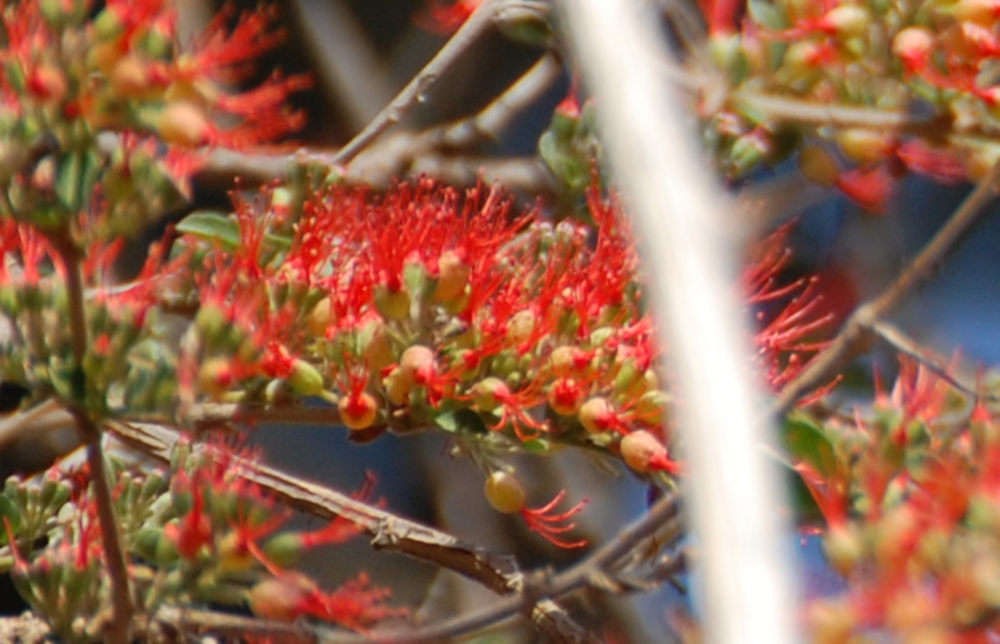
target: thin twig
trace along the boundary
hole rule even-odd
[[[378,547],[411,555],[447,568],[473,579],[497,592],[507,592],[518,573],[514,560],[489,553],[438,530],[407,520],[321,485],[292,476],[273,468],[241,458],[237,461],[239,476],[259,485],[291,507],[325,519],[339,516],[350,520],[374,538],[373,543]],[[177,431],[158,424],[112,422],[108,427],[115,436],[134,448],[165,463],[169,462],[171,455],[182,436]]]
[[[729,102],[736,105],[743,104],[748,108],[780,122],[819,125],[830,127],[860,127],[885,130],[916,132],[924,132],[938,120],[933,117],[911,113],[904,109],[891,109],[830,104],[824,104],[792,97],[772,95],[757,91],[743,89],[732,92],[728,97]]]
[[[605,545],[564,572],[551,576],[543,573],[536,583],[529,584],[525,592],[499,600],[490,606],[464,614],[438,624],[406,632],[374,632],[363,638],[358,637],[338,639],[338,644],[353,644],[362,642],[403,643],[438,642],[460,637],[513,616],[536,604],[540,598],[554,599],[605,579],[608,569],[619,559],[633,550],[645,539],[677,517],[679,510],[679,504],[675,496],[666,496],[658,501],[645,516],[627,526]]]
[[[496,624],[532,608],[537,611],[541,607],[554,606],[552,600],[586,587],[602,588],[615,563],[635,550],[640,543],[661,528],[670,528],[678,519],[679,506],[676,497],[668,496],[657,502],[646,515],[626,527],[610,542],[567,570],[554,576],[546,571],[540,571],[530,576],[535,582],[520,591],[489,606],[424,628],[393,631],[373,632],[360,635],[338,633],[324,628],[300,624],[294,626],[212,612],[166,607],[161,609],[154,618],[183,631],[238,636],[250,633],[295,638],[299,641],[329,644],[359,644],[363,642],[403,642],[412,643],[448,641]],[[686,563],[682,554],[666,558],[654,567],[655,579],[666,579],[680,572]],[[567,641],[590,641],[583,633],[569,633]],[[554,612],[546,609],[542,619],[550,619]]]
[[[252,635],[265,641],[305,643],[315,643],[326,642],[335,637],[333,630],[302,621],[292,623],[280,622],[216,611],[195,609],[167,605],[159,608],[153,617],[150,626],[157,626],[178,634],[213,635],[217,637],[236,638]]]
[[[375,141],[347,167],[338,170],[341,180],[350,184],[383,185],[406,174],[429,175],[456,184],[468,184],[483,176],[508,186],[537,194],[553,191],[552,179],[537,159],[513,158],[477,159],[456,155],[456,151],[467,149],[499,137],[517,116],[533,104],[559,77],[561,66],[556,56],[550,53],[544,55],[502,93],[475,114],[459,120],[431,127],[419,132],[398,132]],[[313,165],[329,168],[336,165],[335,154],[304,148],[292,153],[280,154],[238,154],[220,149],[211,151],[202,171],[212,175],[239,176],[245,182],[265,182],[284,177],[295,167]]]
[[[265,632],[275,635],[302,636],[302,641],[319,642],[324,644],[401,643],[416,644],[449,641],[494,625],[524,612],[556,605],[551,600],[587,587],[601,588],[615,564],[638,547],[640,543],[661,529],[679,520],[679,505],[675,496],[668,496],[659,500],[646,515],[627,526],[607,544],[565,571],[555,575],[543,570],[530,575],[531,581],[521,591],[500,599],[488,606],[422,628],[372,632],[362,635],[339,633],[312,627],[294,630],[247,618],[236,618],[209,612],[174,609],[161,610],[156,617],[169,623],[180,624],[196,632],[236,635]],[[675,557],[657,569],[665,575],[676,573],[683,562]],[[560,641],[592,641],[583,632],[564,634]],[[549,619],[553,613],[547,611],[543,618]]]
[[[451,147],[465,147],[487,140],[497,140],[507,129],[513,120],[542,96],[560,76],[562,67],[555,54],[550,52],[540,58],[502,93],[472,117],[444,127],[441,139],[443,143]]]
[[[79,252],[66,230],[60,235],[54,235],[51,239],[61,258],[64,265],[68,312],[74,363],[72,381],[74,399],[68,408],[86,445],[86,455],[94,491],[102,544],[111,585],[112,615],[104,633],[107,641],[113,644],[124,644],[129,641],[133,606],[130,593],[128,571],[114,507],[114,501],[101,443],[101,432],[86,409],[80,406],[86,396],[86,382],[83,367],[88,341],[84,302],[85,297],[81,273]]]
[[[332,161],[334,165],[346,164],[379,136],[402,119],[407,112],[417,105],[427,100],[428,93],[439,77],[465,56],[471,46],[483,36],[493,25],[498,12],[505,5],[504,0],[485,0],[445,44],[439,52],[424,66],[383,110],[363,129],[334,155]]]
[[[472,579],[500,595],[523,591],[524,577],[512,557],[489,552],[436,529],[408,520],[321,485],[290,475],[268,466],[241,459],[238,463],[238,475],[250,482],[254,483],[292,508],[326,519],[339,516],[350,520],[372,537],[372,545],[377,548],[402,553],[453,571]],[[180,437],[177,431],[158,424],[113,422],[108,427],[117,438],[143,453],[167,463]],[[568,618],[555,603],[541,607],[541,613],[535,617],[536,626],[552,641],[575,641],[575,637],[585,632]]]
[[[770,409],[775,416],[783,415],[804,395],[830,378],[881,319],[898,306],[917,285],[928,278],[960,238],[981,215],[984,207],[995,195],[1000,174],[1000,162],[997,162],[935,235],[877,298],[858,307],[826,348],[811,360],[799,375],[784,387]]]
[[[872,326],[871,330],[896,351],[913,359],[957,390],[975,399],[994,401],[1000,400],[1000,396],[979,391],[976,387],[964,384],[949,373],[950,369],[943,362],[932,355],[915,340],[895,325],[885,321],[877,321]]]

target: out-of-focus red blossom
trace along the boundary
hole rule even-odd
[[[914,139],[900,144],[895,151],[898,159],[910,170],[927,175],[940,182],[949,184],[963,181],[967,176],[967,169],[965,165],[953,150],[933,147],[921,140]]]
[[[430,0],[425,10],[417,13],[415,19],[418,25],[434,33],[443,34],[449,34],[457,30],[481,4],[483,0]]]
[[[258,616],[281,621],[291,621],[303,617],[312,617],[332,622],[363,632],[374,623],[390,617],[403,617],[409,612],[405,609],[387,606],[383,603],[390,593],[388,589],[371,586],[368,576],[364,572],[330,592],[324,592],[310,579],[301,573],[290,571],[281,573],[260,582],[248,593],[251,610]]]
[[[892,191],[893,185],[893,178],[888,168],[883,164],[872,166],[855,168],[841,172],[836,181],[836,186],[846,195],[870,212],[882,215],[886,210],[886,203]]]
[[[329,593],[318,592],[307,595],[300,606],[303,614],[338,623],[350,628],[363,631],[372,624],[390,617],[404,616],[409,612],[404,608],[390,607],[383,604],[384,600],[390,595],[389,589],[371,586],[367,573],[360,573],[355,579],[347,582]]]
[[[922,140],[914,139],[892,145],[890,151],[897,161],[896,166],[900,173],[905,171],[901,168],[929,176],[940,183],[951,184],[965,180],[968,175],[968,168],[956,155],[955,150],[933,147]],[[893,171],[886,162],[873,165],[855,168],[840,172],[836,179],[836,186],[847,196],[872,213],[883,214],[886,210],[886,203],[890,196],[894,185]]]
[[[709,30],[710,35],[724,35],[734,32],[738,27],[738,23],[744,11],[744,3],[737,0],[697,0]]]
[[[828,522],[823,544],[830,563],[851,582],[841,597],[818,599],[808,613],[817,638],[835,630],[844,636],[877,630],[914,635],[925,632],[961,634],[946,641],[985,642],[995,638],[996,627],[991,600],[991,572],[1000,560],[993,535],[1000,511],[1000,452],[995,413],[990,404],[976,401],[970,414],[949,417],[945,410],[957,394],[948,381],[917,362],[903,357],[899,375],[889,395],[879,390],[872,415],[863,418],[860,410],[852,427],[839,420],[829,421],[835,446],[822,464],[800,463],[796,468]],[[840,621],[834,626],[826,612],[836,605]]]
[[[900,370],[888,399],[881,396],[875,402],[899,409],[903,412],[903,423],[913,419],[929,422],[941,415],[946,407],[951,388],[950,384],[927,368],[911,358],[905,356],[900,358]],[[960,356],[956,355],[949,370],[953,370]]]
[[[580,117],[581,113],[581,109],[578,94],[578,82],[576,78],[573,78],[566,96],[556,107],[554,111],[555,113],[566,117],[575,119]]]
[[[280,43],[285,34],[272,26],[277,16],[277,5],[264,5],[236,16],[231,5],[226,5],[183,53],[172,49],[169,57],[147,51],[150,33],[158,40],[173,41],[177,34],[177,3],[164,0],[110,0],[101,11],[102,30],[91,24],[80,30],[92,47],[79,70],[58,57],[72,55],[61,50],[61,33],[41,16],[40,1],[28,0],[4,8],[2,19],[9,44],[0,53],[0,65],[18,67],[35,102],[62,105],[65,118],[83,117],[94,129],[113,128],[126,131],[139,125],[126,120],[119,122],[118,109],[107,106],[126,98],[138,108],[161,109],[158,131],[169,143],[183,142],[187,146],[207,144],[243,148],[272,141],[301,129],[306,115],[287,106],[287,97],[312,85],[308,73],[286,76],[276,71],[259,85],[242,91],[231,91],[229,87],[250,77],[254,60]],[[5,105],[20,112],[26,107],[6,74],[0,76],[0,94]],[[87,73],[87,79],[66,76],[75,73]]]
[[[47,237],[29,223],[19,222],[12,219],[5,218],[0,221],[0,285],[16,284],[27,287],[38,286],[41,276],[41,272],[45,267],[54,265],[62,271],[61,260],[52,247]]]
[[[835,318],[825,300],[822,280],[814,277],[802,278],[783,285],[779,278],[793,257],[786,243],[791,226],[784,226],[760,242],[749,252],[753,260],[744,271],[743,282],[750,305],[757,308],[758,329],[754,341],[767,381],[772,388],[778,389],[797,375],[812,356],[825,346],[824,333],[834,324]]]

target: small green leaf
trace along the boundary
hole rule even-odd
[[[210,241],[219,243],[231,249],[240,246],[240,236],[238,222],[227,214],[219,211],[194,211],[177,224],[176,228],[179,232],[192,235]]]
[[[544,439],[539,438],[526,441],[521,444],[522,447],[525,452],[535,454],[545,454],[549,452],[551,447],[550,442]]]
[[[16,534],[21,525],[21,514],[16,505],[11,499],[4,495],[0,495],[0,545],[6,545],[8,542],[8,536],[5,523],[9,523],[11,531]]]
[[[835,452],[832,444],[822,428],[807,418],[796,416],[786,420],[782,429],[784,442],[786,447],[795,461],[804,461],[813,467],[821,476],[828,476],[835,471],[837,464]]]
[[[433,419],[436,426],[450,433],[486,433],[486,427],[483,421],[477,413],[469,409],[458,409],[445,411],[440,413]]]
[[[801,526],[815,525],[820,526],[825,525],[825,518],[808,489],[797,474],[789,472],[787,479],[787,487],[796,525]]]

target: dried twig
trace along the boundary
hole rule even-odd
[[[819,103],[787,96],[779,96],[757,91],[743,89],[732,92],[728,97],[729,102],[737,105],[741,104],[778,122],[818,125],[829,127],[860,127],[884,130],[919,133],[926,133],[927,128],[935,124],[937,119],[932,116],[911,113],[903,109],[890,109]]]
[[[524,587],[486,607],[438,623],[415,629],[376,631],[361,635],[337,633],[325,629],[272,626],[269,622],[229,616],[211,612],[174,609],[162,610],[156,617],[196,632],[237,635],[249,633],[263,633],[301,637],[301,641],[329,644],[398,643],[418,644],[448,641],[499,623],[520,613],[531,611],[536,624],[549,622],[559,615],[552,600],[586,587],[605,588],[607,580],[621,559],[628,556],[645,540],[661,529],[670,530],[678,520],[679,505],[675,496],[666,496],[658,501],[645,516],[626,527],[611,541],[565,571],[554,575],[545,570],[531,574]],[[573,630],[566,630],[567,623],[559,618],[545,634],[564,642],[589,642],[595,639],[573,625]],[[675,557],[666,560],[657,570],[664,575],[675,574],[683,563],[683,558]]]
[[[274,468],[241,459],[238,463],[239,473],[245,480],[255,483],[290,507],[327,519],[339,516],[351,520],[372,537],[372,545],[379,549],[402,553],[453,571],[476,581],[493,591],[502,594],[524,592],[524,577],[512,557],[489,552],[477,546],[463,542],[453,536],[364,503],[329,488],[289,475]],[[108,426],[114,436],[141,452],[166,463],[181,437],[179,432],[158,424],[110,422]],[[540,607],[534,619],[537,627],[554,641],[572,641],[584,631],[570,620],[556,604],[552,603]]]
[[[539,12],[544,9],[544,3],[521,0],[485,0],[427,64],[369,124],[333,156],[332,165],[347,164],[375,139],[402,119],[404,115],[416,105],[426,101],[428,93],[441,75],[445,73],[466,54],[470,47],[485,34],[504,13],[516,9]]]
[[[913,359],[957,390],[975,399],[980,399],[992,401],[1000,400],[1000,396],[980,391],[975,387],[962,383],[950,373],[950,368],[897,326],[885,321],[877,321],[872,326],[871,330],[896,351]]]
[[[84,365],[88,341],[88,334],[84,306],[85,297],[80,266],[81,257],[67,230],[62,234],[55,234],[50,238],[63,259],[67,296],[67,304],[74,362],[72,381],[74,399],[68,410],[73,417],[86,447],[87,461],[94,490],[98,519],[101,529],[101,540],[110,579],[113,611],[104,633],[107,641],[113,644],[124,644],[130,640],[129,635],[133,610],[128,572],[114,507],[113,499],[101,441],[101,432],[87,410],[80,407],[79,402],[84,400],[86,393]]]
[[[784,387],[771,408],[771,413],[777,416],[786,413],[801,397],[830,378],[852,354],[880,320],[899,305],[916,286],[928,278],[961,237],[983,212],[983,208],[995,195],[1000,174],[1000,162],[997,162],[983,178],[944,225],[877,298],[858,307],[825,349],[813,358],[797,377]]]
[[[499,137],[516,117],[533,104],[559,77],[561,66],[553,53],[543,56],[502,93],[474,115],[418,132],[398,132],[375,141],[348,166],[339,170],[341,179],[346,182],[385,186],[391,179],[411,174],[424,174],[460,184],[472,183],[481,175],[501,181],[505,185],[536,193],[551,192],[551,177],[537,159],[511,158],[472,159],[455,153]],[[336,165],[335,155],[316,150],[303,149],[287,154],[248,154],[218,149],[211,152],[203,170],[206,174],[229,177],[238,176],[245,182],[264,182],[286,177],[293,168],[305,165],[315,165],[328,168]]]

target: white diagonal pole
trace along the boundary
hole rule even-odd
[[[689,466],[685,489],[703,583],[702,601],[706,642],[788,644],[798,641],[787,527],[779,519],[781,500],[778,472],[763,456],[763,406],[757,400],[750,371],[751,352],[736,293],[735,259],[741,254],[726,244],[737,236],[724,232],[734,226],[733,210],[695,141],[695,123],[681,108],[656,63],[669,55],[656,14],[642,15],[639,0],[562,0],[560,16],[585,82],[595,98],[599,124],[616,179],[633,214],[644,267],[650,278],[654,312],[681,388],[680,428]]]

